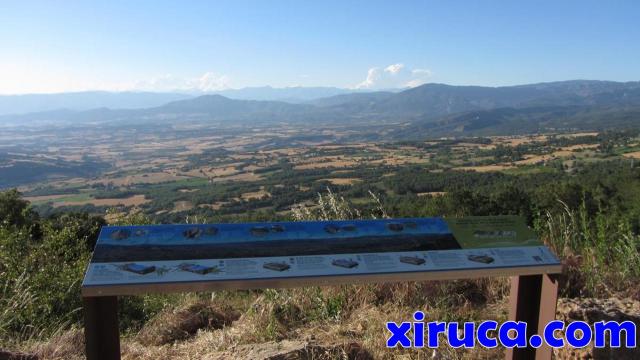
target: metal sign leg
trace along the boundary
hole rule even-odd
[[[117,297],[112,296],[106,297],[84,297],[85,343],[86,354],[87,360],[120,360],[120,345],[118,321],[118,306]]]
[[[534,334],[542,335],[542,331],[547,323],[555,319],[556,306],[557,302],[558,284],[557,279],[547,275],[528,275],[528,276],[511,277],[511,286],[509,320],[516,321],[523,321],[527,323],[527,339]],[[506,355],[506,359],[511,360],[550,360],[552,356],[552,349],[544,345],[537,349],[531,347],[507,349]]]

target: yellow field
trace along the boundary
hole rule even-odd
[[[421,197],[426,196],[442,196],[446,194],[446,192],[425,192],[421,193],[417,193],[417,195]]]
[[[228,202],[216,202],[212,204],[202,204],[198,205],[198,207],[203,208],[209,208],[215,210],[219,210],[223,206],[230,203]]]
[[[304,164],[294,166],[294,169],[299,170],[314,169],[334,167],[338,168],[347,167],[351,167],[357,165],[357,162],[353,160],[333,160],[325,158],[317,158],[317,161],[312,162]]]
[[[106,185],[110,183],[116,186],[124,186],[136,184],[152,184],[177,181],[186,179],[189,177],[165,172],[152,172],[148,173],[122,177],[110,178],[105,178],[97,180],[88,181],[89,184],[101,184]]]
[[[174,203],[174,207],[172,211],[173,213],[178,212],[189,210],[193,208],[194,207],[192,203],[188,201],[178,201]]]
[[[211,181],[213,182],[232,181],[243,181],[247,182],[258,181],[262,179],[262,176],[256,174],[252,172],[244,172],[246,173],[241,173],[229,176],[213,178]]]
[[[235,163],[226,166],[216,167],[203,167],[184,172],[180,174],[183,175],[193,177],[207,177],[205,178],[214,177],[221,177],[233,175],[238,174],[239,172],[236,167],[242,163]]]
[[[358,178],[328,178],[324,179],[317,180],[319,181],[329,181],[331,184],[336,185],[351,185],[357,182],[361,182],[362,180]]]
[[[53,205],[54,208],[65,206],[80,206],[84,205],[91,204],[95,206],[116,206],[120,205],[125,206],[138,206],[143,204],[149,202],[144,195],[134,195],[128,198],[116,199],[92,199],[84,201],[54,202]]]
[[[152,200],[139,195],[124,199],[92,199],[89,194],[95,193],[94,184],[112,185],[117,191],[119,186],[136,192],[135,185],[180,182],[186,183],[176,188],[179,193],[188,194],[208,186],[215,187],[224,182],[252,182],[250,189],[257,189],[270,174],[256,174],[256,172],[287,161],[296,170],[319,170],[320,177],[331,185],[347,186],[363,182],[354,169],[361,167],[385,168],[384,177],[393,176],[400,167],[416,164],[432,164],[423,171],[439,172],[451,169],[464,171],[495,172],[515,169],[520,166],[540,165],[552,160],[590,157],[597,160],[598,144],[580,144],[561,147],[543,143],[554,137],[572,138],[598,135],[594,132],[549,135],[495,136],[485,138],[486,144],[475,143],[473,139],[450,143],[450,139],[424,142],[418,145],[365,142],[355,142],[350,144],[328,143],[324,140],[312,141],[295,141],[285,147],[275,149],[272,145],[249,146],[265,140],[300,134],[300,130],[283,129],[261,132],[256,130],[249,134],[205,136],[185,139],[144,136],[133,142],[125,140],[109,146],[102,142],[87,147],[77,146],[53,146],[48,149],[61,154],[56,157],[79,161],[86,155],[93,156],[113,166],[98,177],[86,178],[55,178],[43,184],[53,188],[50,196],[33,196],[26,199],[36,204],[51,203],[56,206],[93,204],[97,206],[140,205]],[[502,146],[513,147],[539,141],[544,155],[526,154],[521,161],[508,162],[482,151]],[[216,210],[229,203],[194,204],[178,199],[166,212],[190,210],[196,205]],[[227,199],[232,203],[259,199],[271,195],[263,189],[247,192],[234,199]],[[309,191],[314,187],[307,182],[295,188],[300,191]],[[640,159],[640,150],[622,155],[628,158]],[[449,158],[446,163],[440,163],[440,157],[445,147]],[[46,153],[32,161],[56,160]],[[339,130],[326,130],[326,134],[345,135],[349,133]],[[56,194],[69,187],[74,187],[73,195]],[[440,192],[418,193],[419,196],[441,196]],[[21,191],[37,190],[40,185],[21,187]],[[199,159],[194,169],[192,155]],[[489,164],[478,166],[462,166],[465,164]],[[427,148],[423,144],[436,146]]]
[[[500,171],[508,169],[514,167],[510,165],[500,164],[495,164],[493,165],[476,166],[458,167],[454,169],[456,170],[471,171],[483,172]]]
[[[57,195],[37,196],[25,197],[24,199],[32,203],[47,202],[53,200],[55,200],[61,198],[67,197],[70,195],[62,194],[61,195]]]
[[[544,142],[549,138],[545,135],[534,135],[532,136],[503,136],[491,137],[492,141],[495,143],[504,145],[509,146],[515,146],[528,143],[535,142]]]
[[[572,138],[586,136],[596,136],[600,133],[596,132],[578,132],[580,133],[565,134],[561,134],[555,135],[559,138]]]
[[[245,200],[261,199],[265,197],[269,197],[272,195],[263,189],[260,190],[255,192],[251,192],[243,193],[241,196],[242,199]]]

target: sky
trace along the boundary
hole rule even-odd
[[[48,93],[93,90],[128,91],[208,91],[255,86],[332,86],[344,88],[381,89],[411,87],[426,83],[497,86],[575,79],[640,81],[640,1],[568,1],[479,1],[328,1],[243,1],[169,1],[153,0],[61,1],[0,0],[0,94]]]

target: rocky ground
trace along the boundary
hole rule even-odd
[[[563,320],[567,323],[573,321],[584,321],[591,323],[602,321],[614,321],[618,322],[627,321],[631,321],[635,323],[637,328],[640,329],[640,302],[630,299],[608,298],[610,299],[598,299],[589,298],[585,299],[560,299],[558,304],[557,319]],[[563,348],[556,351],[556,357],[562,359],[614,359],[625,360],[640,359],[640,347],[632,348],[621,348],[617,349],[611,348],[594,348],[592,345],[582,349],[575,349]],[[640,333],[636,333],[636,343],[640,342]]]

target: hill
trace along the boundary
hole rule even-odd
[[[294,103],[301,103],[327,97],[350,93],[355,90],[332,87],[294,87],[276,88],[269,86],[262,87],[250,87],[209,92],[144,92],[128,91],[124,92],[90,91],[63,93],[11,95],[0,95],[0,115],[21,114],[37,112],[45,112],[64,109],[74,111],[81,111],[99,108],[122,109],[138,109],[156,107],[175,101],[188,99],[204,95],[220,95],[231,99],[244,100],[279,101]]]
[[[625,83],[598,81],[566,81],[559,82],[503,87],[457,86],[441,84],[427,84],[401,92],[372,105],[372,109],[378,112],[396,116],[400,114],[433,119],[440,116],[476,110],[484,110],[508,107],[518,108],[536,106],[577,106],[639,104],[640,100],[638,93],[640,82],[631,82]]]
[[[436,120],[428,120],[418,121],[411,125],[394,133],[393,137],[397,139],[417,139],[427,134],[432,137],[508,135],[555,132],[586,131],[597,131],[634,128],[640,126],[640,107],[566,106],[533,106],[535,107],[517,108],[510,107],[487,110],[472,111],[442,117]]]
[[[192,96],[186,94],[170,93],[136,92],[121,92],[89,91],[87,92],[81,92],[50,94],[4,95],[0,95],[0,115],[32,113],[64,109],[76,111],[80,111],[104,107],[116,109],[125,108],[132,109],[153,107],[162,105],[172,101],[187,99]]]
[[[210,94],[221,95],[233,99],[246,100],[281,101],[293,103],[300,103],[322,98],[345,94],[353,92],[354,90],[334,87],[308,87],[296,86],[292,87],[276,88],[269,86],[261,87],[249,87],[238,89],[231,89],[214,92]]]
[[[115,110],[103,108],[86,111],[59,111],[0,117],[0,124],[27,124],[39,121],[82,123],[100,122],[105,123],[180,123],[185,121],[224,124],[239,123],[247,125],[256,123],[267,124],[295,123],[355,125],[366,126],[396,123],[410,123],[413,137],[433,135],[454,136],[461,132],[488,135],[563,128],[589,130],[625,127],[638,125],[637,110],[640,106],[640,82],[620,82],[576,80],[570,81],[501,87],[457,86],[441,84],[427,84],[396,93],[380,92],[342,94],[298,104],[276,101],[231,99],[220,95],[207,95],[170,102],[164,105],[142,109]],[[400,138],[406,129],[390,129],[391,138]],[[616,121],[604,121],[603,116],[612,116]]]

